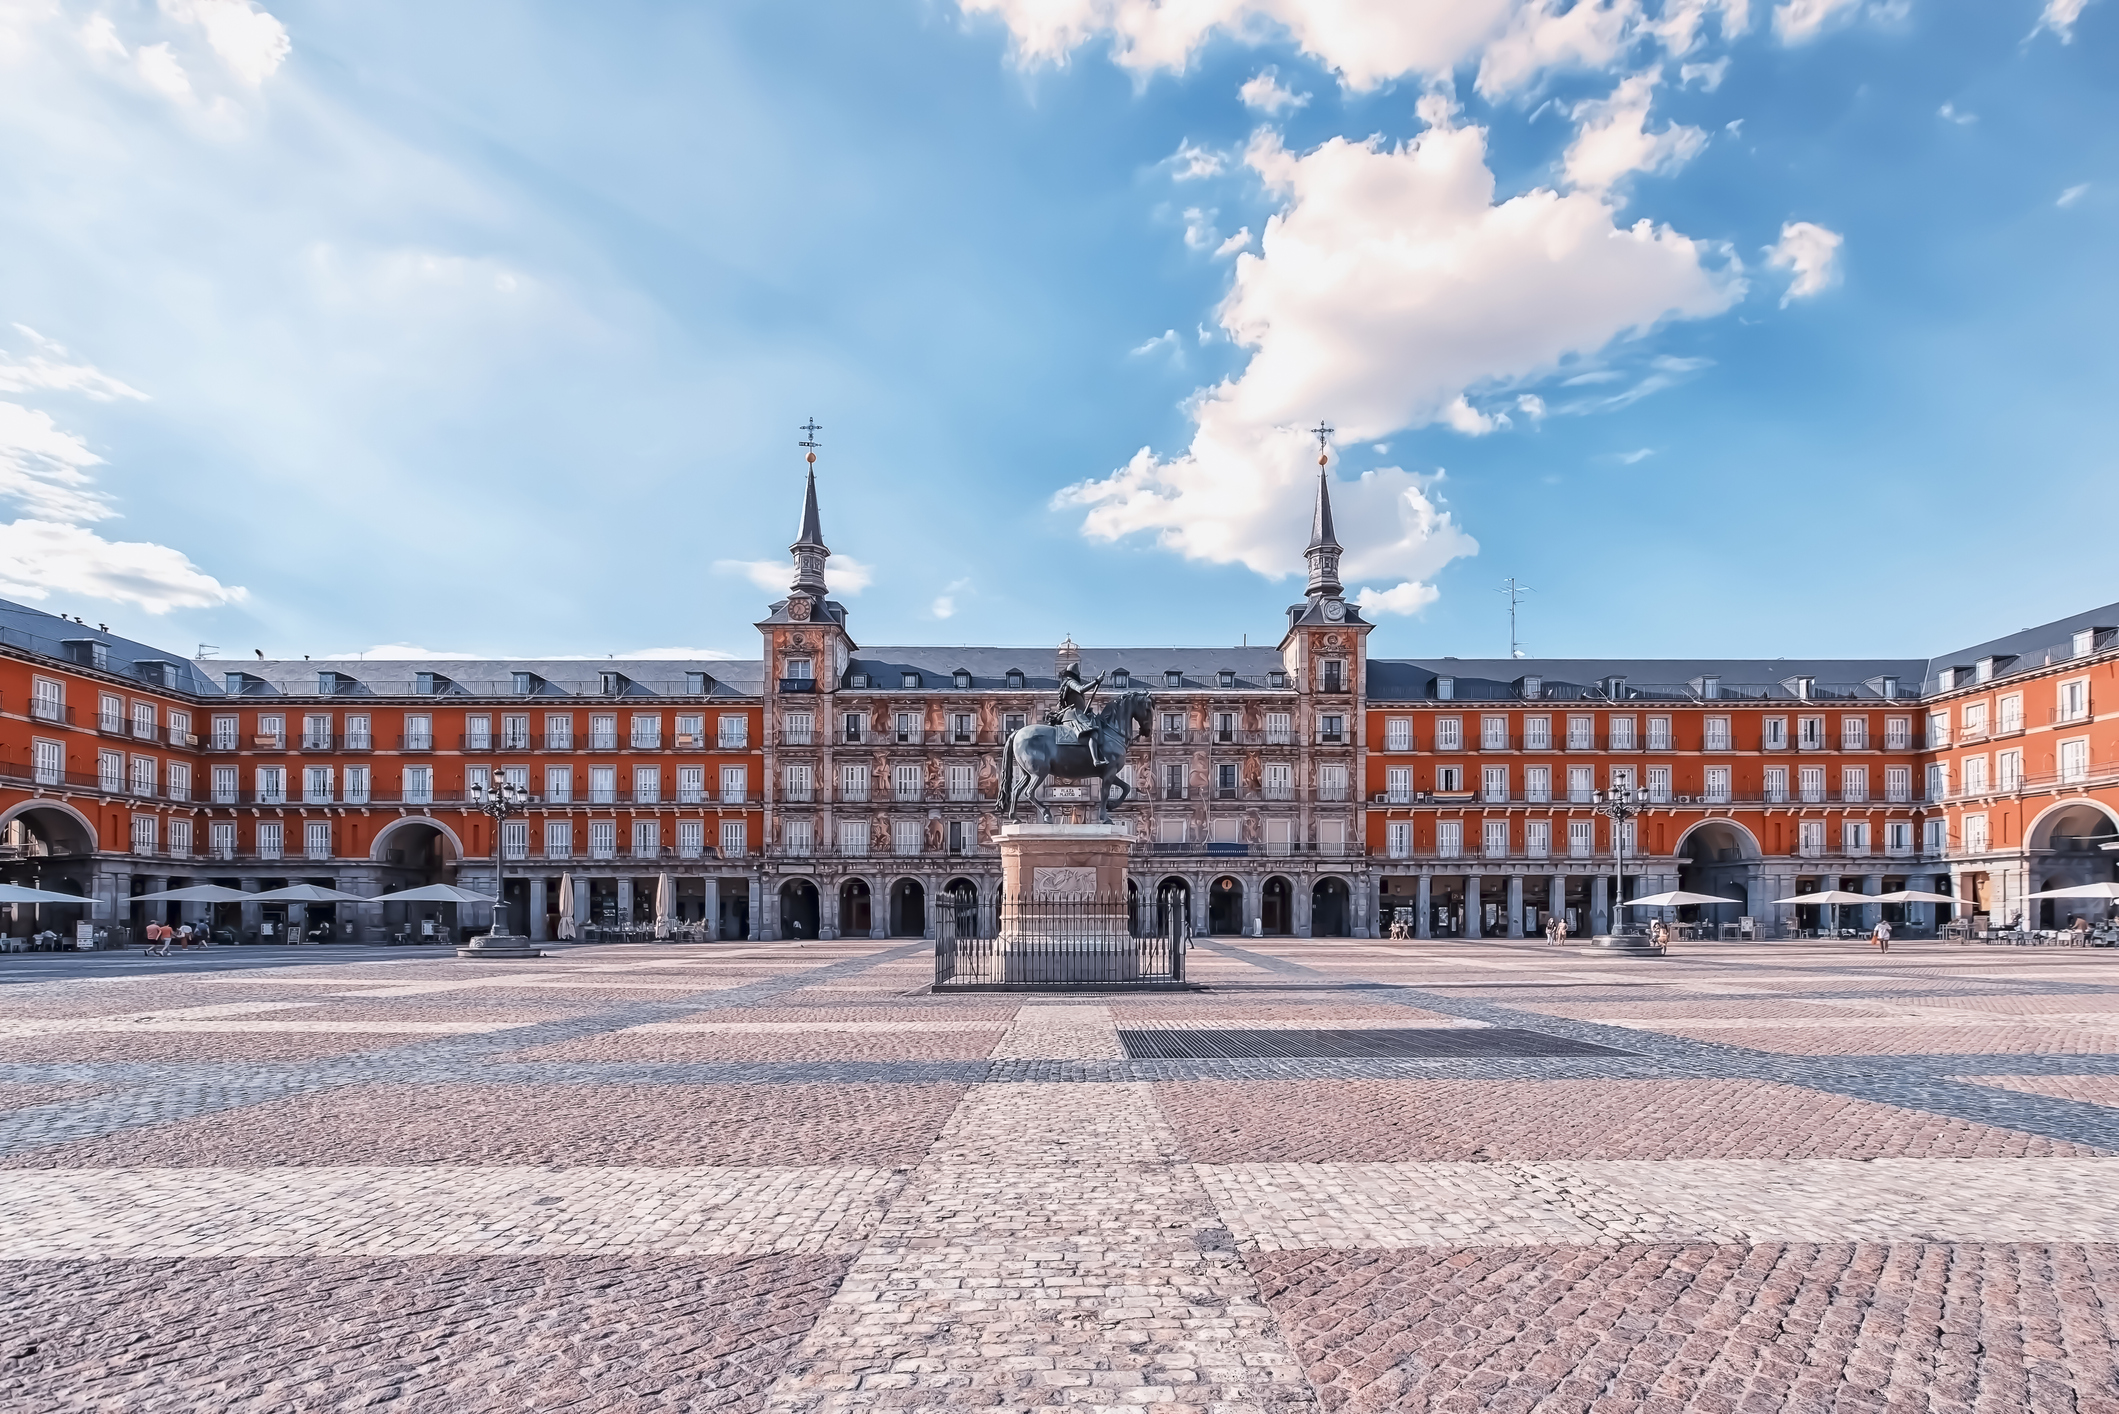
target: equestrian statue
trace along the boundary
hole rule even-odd
[[[1104,679],[1102,674],[1085,683],[1074,665],[1067,664],[1060,677],[1058,707],[1039,725],[1018,729],[1004,738],[1000,800],[1008,819],[1015,818],[1017,802],[1026,798],[1039,809],[1041,821],[1051,822],[1050,806],[1038,793],[1049,778],[1097,781],[1099,823],[1110,823],[1113,785],[1120,791],[1117,803],[1123,805],[1133,792],[1122,777],[1128,745],[1136,730],[1145,737],[1152,728],[1152,704],[1148,692],[1130,689],[1098,707],[1094,701]]]

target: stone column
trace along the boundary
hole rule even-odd
[[[720,881],[717,876],[708,875],[703,879],[704,905],[704,924],[708,940],[716,940],[719,936],[719,895]]]
[[[1465,877],[1463,916],[1460,929],[1460,936],[1467,939],[1478,939],[1482,936],[1481,923],[1482,902],[1480,876],[1468,873]]]
[[[529,876],[527,893],[529,913],[527,935],[532,941],[547,941],[547,890],[545,877],[541,874]]]
[[[1873,930],[1881,919],[1881,905],[1873,903],[1861,906],[1862,924],[1865,930]],[[1881,893],[1882,878],[1879,874],[1871,873],[1863,877],[1862,893],[1873,895]]]
[[[1555,874],[1548,877],[1548,897],[1547,914],[1565,919],[1565,874]]]
[[[1314,879],[1309,876],[1290,874],[1290,902],[1292,914],[1292,932],[1294,937],[1307,938],[1312,936],[1312,924]]]
[[[754,877],[752,882],[753,892],[751,916],[751,932],[753,937],[766,940],[781,940],[780,923],[778,915],[779,883],[777,878]]]
[[[839,936],[840,881],[820,879],[818,883],[819,893],[819,940],[833,940]]]
[[[1590,931],[1593,936],[1610,934],[1610,915],[1609,898],[1611,878],[1600,871],[1591,878],[1590,913]]]
[[[1245,877],[1243,884],[1246,891],[1244,913],[1244,936],[1251,938],[1262,937],[1262,900],[1263,876],[1254,876]]]
[[[1381,930],[1371,924],[1371,913],[1373,900],[1373,889],[1366,875],[1355,875],[1348,878],[1350,917],[1350,933],[1356,939],[1366,939],[1379,936]]]
[[[1417,876],[1416,895],[1416,915],[1414,933],[1416,939],[1425,940],[1431,938],[1431,875],[1424,871]]]
[[[752,872],[746,879],[748,894],[748,916],[745,936],[750,939],[758,939],[770,936],[765,930],[763,872]]]
[[[1524,916],[1524,898],[1523,879],[1521,875],[1511,874],[1506,881],[1507,894],[1508,938],[1519,939],[1525,937]]]
[[[619,923],[629,925],[633,919],[633,879],[629,876],[621,876],[616,881],[616,904]]]
[[[238,930],[239,942],[245,935],[255,933],[262,921],[261,905],[251,902],[240,904],[240,920]],[[261,891],[260,881],[252,876],[240,880],[239,887],[243,892],[253,894]]]

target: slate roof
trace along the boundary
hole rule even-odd
[[[105,653],[103,670],[120,677],[202,696],[218,695],[219,688],[196,669],[187,656],[77,623],[55,614],[10,601],[0,600],[0,643],[58,660],[73,660],[86,642],[102,643]],[[158,669],[143,668],[146,662],[167,665]],[[165,675],[159,678],[150,675],[156,671]]]
[[[618,672],[627,682],[619,697],[698,697],[689,691],[688,673],[703,672],[709,676],[708,700],[758,697],[764,688],[762,660],[692,659],[463,659],[380,660],[376,659],[267,660],[202,659],[196,667],[219,674],[242,674],[239,696],[319,699],[416,697],[419,674],[435,674],[433,696],[493,698],[528,701],[583,698],[607,701],[614,699],[601,691],[601,673]],[[516,691],[513,674],[528,671],[541,681],[527,697]],[[338,674],[337,690],[327,693],[319,682],[320,673]],[[226,693],[225,682],[214,690]]]
[[[1528,675],[1541,678],[1541,701],[1606,700],[1606,679],[1624,678],[1624,700],[1694,700],[1704,677],[1719,677],[1719,697],[1724,700],[1797,700],[1793,679],[1812,677],[1814,700],[1881,700],[1882,678],[1896,677],[1900,698],[1911,699],[1927,667],[1924,659],[1478,659],[1371,659],[1367,696],[1371,702],[1434,700],[1436,678],[1452,678],[1454,701],[1497,701],[1518,699],[1517,683]]]
[[[1006,691],[1008,671],[1021,670],[1027,691],[1057,690],[1058,657],[1054,646],[1031,647],[966,646],[962,647],[888,646],[859,650],[851,656],[843,688],[854,673],[868,673],[872,692],[900,691],[901,674],[910,670],[922,674],[921,689],[952,690],[953,675],[959,668],[971,672],[973,691]],[[1292,691],[1270,688],[1268,674],[1284,668],[1278,649],[1262,646],[1220,647],[1080,648],[1080,669],[1087,679],[1123,666],[1139,686],[1152,690],[1164,686],[1164,674],[1173,668],[1183,673],[1186,688],[1216,689],[1219,671],[1234,671],[1238,690]]]
[[[1995,677],[2036,669],[2072,658],[2072,634],[2085,629],[2098,630],[2093,651],[2103,651],[2119,641],[2119,604],[2110,604],[1936,657],[1927,664],[1922,689],[1929,693],[1940,689],[1939,673],[1946,668],[1972,669],[1981,659],[1991,656],[1999,660],[1995,666]]]

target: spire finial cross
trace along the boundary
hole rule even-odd
[[[1337,430],[1320,421],[1319,425],[1310,431],[1318,438],[1320,452],[1326,450],[1329,438]]]
[[[819,441],[814,440],[817,432],[821,430],[821,425],[816,424],[812,415],[809,421],[797,428],[807,434],[808,440],[803,440],[797,444],[802,447],[814,449],[822,445]]]

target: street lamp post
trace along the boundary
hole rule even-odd
[[[1642,813],[1643,808],[1630,785],[1622,782],[1607,791],[1600,790],[1593,793],[1593,811],[1611,820],[1616,861],[1616,893],[1611,905],[1612,921],[1611,933],[1618,934],[1619,910],[1624,901],[1624,870],[1627,827],[1633,819]]]
[[[509,937],[504,875],[504,846],[505,822],[510,816],[523,813],[529,805],[530,795],[526,788],[509,781],[498,765],[490,768],[488,782],[472,781],[469,787],[470,804],[494,821],[493,851],[496,875],[496,901],[488,939],[500,939]]]

